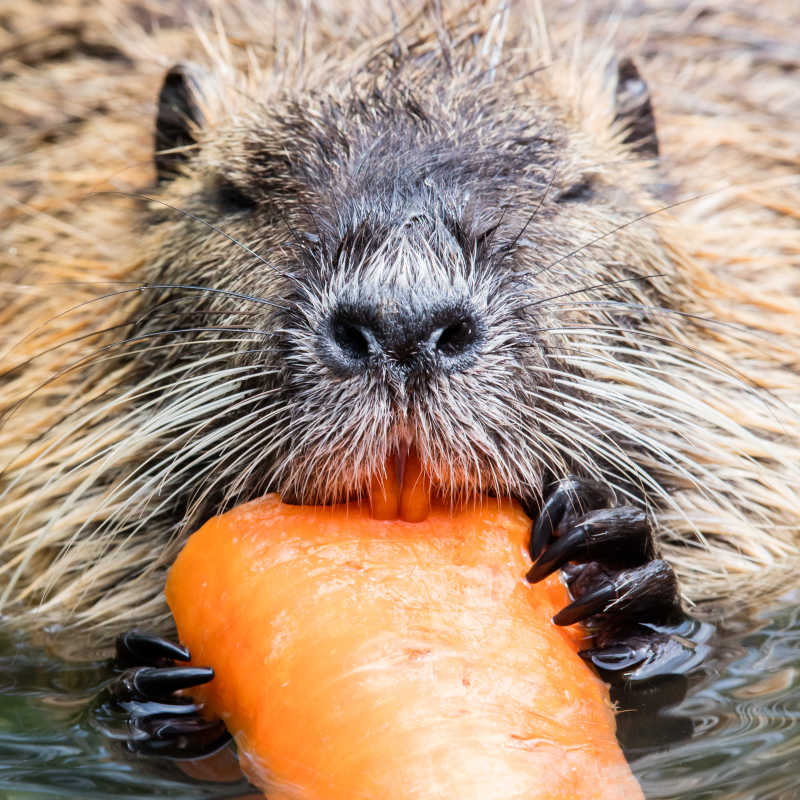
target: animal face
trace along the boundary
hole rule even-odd
[[[198,133],[186,126],[175,140],[198,139],[185,165],[166,164],[163,197],[170,207],[156,207],[153,283],[171,288],[152,294],[140,310],[139,332],[167,349],[175,374],[198,376],[189,386],[196,393],[201,363],[210,407],[195,406],[178,433],[203,443],[203,481],[190,481],[198,514],[207,513],[206,502],[250,498],[271,489],[304,502],[335,502],[362,495],[391,456],[414,448],[437,489],[452,501],[466,501],[485,491],[535,500],[546,477],[576,471],[608,477],[610,463],[618,486],[631,485],[640,472],[617,431],[597,437],[585,403],[592,403],[585,364],[609,359],[609,344],[637,328],[656,294],[651,251],[660,245],[645,224],[631,234],[623,225],[641,212],[626,181],[639,158],[614,139],[610,116],[604,162],[573,133],[538,75],[491,81],[467,58],[459,65],[406,63],[363,85],[344,85],[248,108],[241,118]],[[177,120],[197,108],[187,80],[183,97],[168,97]],[[172,378],[164,384],[166,403],[185,403]],[[142,353],[143,371],[153,369],[148,351]]]

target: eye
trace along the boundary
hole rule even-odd
[[[216,204],[223,213],[235,213],[252,210],[256,207],[256,203],[254,199],[248,195],[239,187],[229,180],[220,180],[216,185],[214,191],[214,200]]]
[[[560,203],[565,202],[584,202],[590,200],[594,194],[594,188],[592,178],[585,177],[563,191],[556,197],[556,201]]]

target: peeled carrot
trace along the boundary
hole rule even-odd
[[[530,521],[514,502],[485,499],[481,507],[454,513],[406,483],[405,516],[423,520],[375,519],[368,504],[327,507],[289,506],[272,494],[213,519],[191,537],[169,574],[166,591],[180,634],[197,664],[214,667],[215,680],[193,691],[209,714],[221,716],[236,739],[244,772],[273,800],[575,800],[634,800],[644,798],[615,739],[614,715],[605,686],[575,653],[587,643],[581,630],[555,627],[550,618],[570,601],[558,575],[531,587],[523,578],[530,564],[525,550]],[[371,506],[379,517],[403,509],[403,501],[389,491]]]

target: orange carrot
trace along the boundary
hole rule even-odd
[[[170,572],[166,591],[181,637],[198,665],[212,665],[217,677],[194,691],[209,713],[221,716],[235,737],[246,774],[274,800],[578,800],[634,800],[644,798],[614,738],[615,722],[606,687],[575,653],[586,644],[582,630],[557,628],[550,617],[570,601],[558,575],[532,587],[523,578],[529,566],[526,544],[530,521],[514,502],[484,499],[482,507],[454,513],[412,489],[421,479],[411,459],[405,513],[419,522],[372,517],[369,504],[323,507],[286,506],[273,494],[213,519],[191,538]],[[404,506],[389,489],[377,515]]]

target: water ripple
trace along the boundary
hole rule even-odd
[[[702,668],[687,678],[665,683],[660,690],[681,703],[665,712],[645,715],[638,724],[634,715],[619,715],[620,734],[649,800],[799,800],[800,791],[800,603],[795,602],[758,619],[740,618],[729,620],[711,642],[712,651]],[[151,800],[155,797],[189,800],[234,798],[247,792],[245,783],[219,785],[189,779],[171,762],[136,762],[116,753],[86,722],[85,707],[107,676],[103,663],[75,665],[57,661],[19,640],[0,636],[0,797],[4,800],[51,800],[70,797],[85,800]]]
[[[700,674],[693,676],[686,699],[669,713],[692,720],[694,734],[686,741],[660,749],[657,745],[638,752],[633,766],[650,800],[798,800],[800,794],[800,605],[791,605],[755,620],[736,619],[718,632],[711,657]]]

